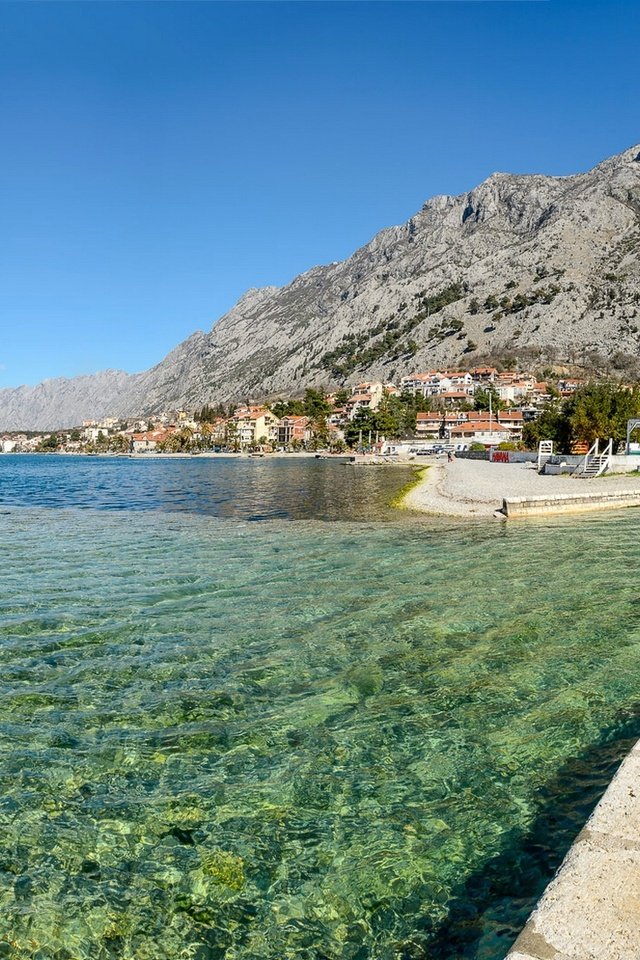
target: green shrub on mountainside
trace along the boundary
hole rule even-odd
[[[345,377],[358,368],[368,366],[383,358],[394,359],[413,356],[419,350],[419,344],[413,338],[404,339],[428,317],[462,298],[466,292],[463,284],[458,282],[444,288],[434,295],[426,295],[423,291],[414,296],[419,309],[411,318],[402,322],[394,312],[384,321],[380,322],[368,330],[358,334],[348,333],[333,350],[323,354],[316,365],[328,370],[336,377]],[[451,329],[447,336],[459,331],[463,326],[462,321],[446,321],[446,329]],[[408,309],[407,302],[402,302],[398,308],[398,313],[405,313]]]

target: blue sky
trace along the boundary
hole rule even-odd
[[[640,140],[638,49],[640,45],[640,4],[635,0],[553,0],[501,2],[306,2],[150,3],[1,3],[0,13],[0,387],[116,367],[132,371],[148,368],[195,329],[209,329],[248,287],[283,283],[314,264],[344,258],[384,226],[406,220],[431,194],[464,192],[495,170],[563,174],[585,169]]]

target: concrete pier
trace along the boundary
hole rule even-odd
[[[508,955],[509,960],[637,960],[640,956],[640,740],[630,752],[565,859]]]
[[[508,518],[553,514],[569,513],[640,506],[640,490],[612,490],[585,491],[565,494],[550,494],[546,496],[523,497],[503,498],[502,513]],[[583,485],[589,481],[580,481]]]

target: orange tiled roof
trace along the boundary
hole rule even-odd
[[[491,421],[468,421],[452,428],[451,433],[459,433],[471,431],[489,433],[503,433],[508,432],[505,426],[500,424],[495,420]]]
[[[499,420],[519,421],[523,421],[523,415],[521,411],[500,411],[497,415]]]
[[[432,423],[437,424],[443,421],[457,423],[459,419],[458,415],[454,413],[449,413],[444,416],[438,413],[418,413],[416,416],[416,423]]]

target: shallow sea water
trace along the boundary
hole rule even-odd
[[[68,493],[59,473],[55,502],[38,505],[39,464],[29,480],[27,462],[0,460],[0,956],[64,960],[134,958],[390,960],[430,958],[496,960],[504,956],[525,916],[637,731],[640,670],[640,595],[635,511],[587,519],[465,525],[404,515],[385,522],[247,519],[270,514],[268,496],[234,519],[177,509],[115,509],[129,467],[93,507]],[[335,491],[339,489],[338,467],[301,466]],[[358,484],[398,484],[342,468],[356,497]],[[191,461],[175,473],[188,488]]]

